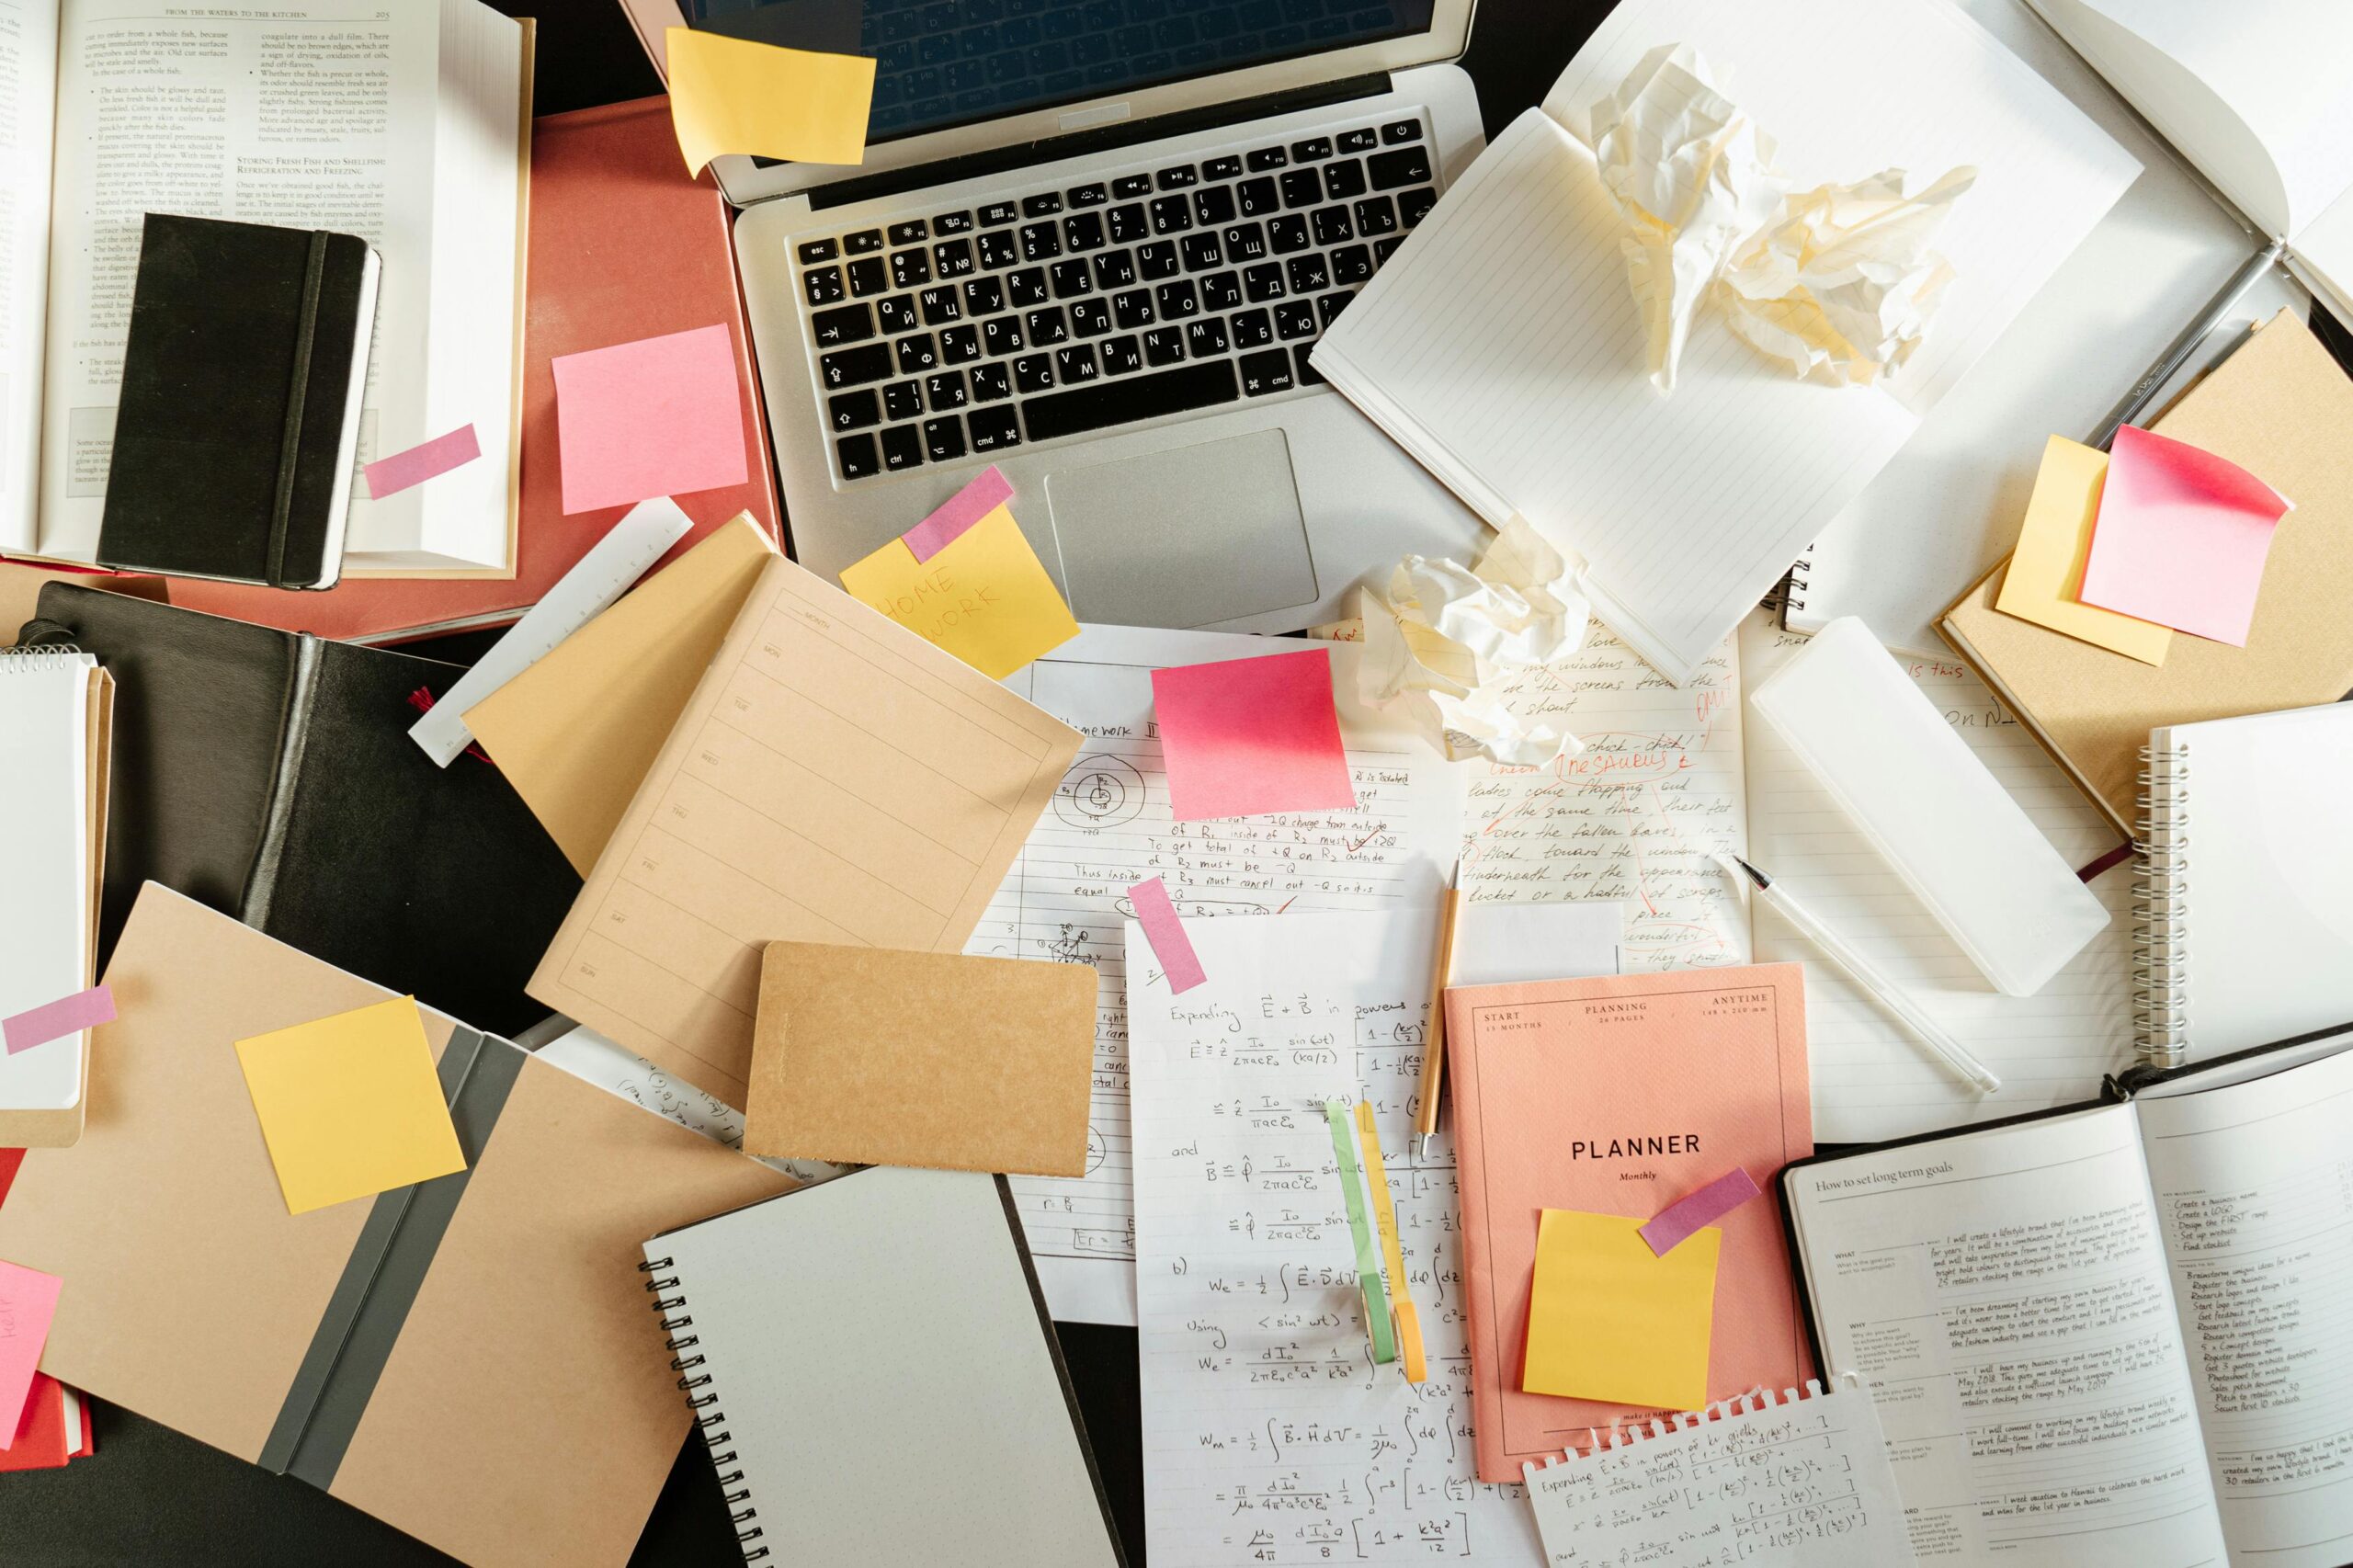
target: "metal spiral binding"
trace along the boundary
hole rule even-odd
[[[0,648],[0,671],[25,672],[60,668],[81,662],[83,654],[75,644],[44,644]]]
[[[654,1297],[654,1305],[673,1357],[670,1369],[681,1374],[676,1381],[712,1459],[747,1563],[767,1560],[771,1550],[766,1545],[754,1546],[763,1536],[737,1455],[731,1446],[733,1434],[723,1429],[724,1414],[715,1408],[718,1398],[710,1373],[693,1374],[707,1359],[698,1352],[699,1336],[689,1332],[695,1320],[681,1311],[687,1304],[675,1273],[664,1278],[662,1271],[675,1268],[674,1259],[666,1257],[640,1263],[637,1269],[649,1277],[642,1287]]]
[[[2185,960],[2190,883],[2189,862],[2188,759],[2185,747],[2161,751],[2142,748],[2138,801],[2140,833],[2135,842],[2132,895],[2133,936],[2133,1008],[2136,1042],[2143,1063],[2158,1067],[2180,1066],[2187,1055],[2188,977]]]

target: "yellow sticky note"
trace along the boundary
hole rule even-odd
[[[877,64],[871,57],[800,51],[679,27],[666,29],[668,87],[675,131],[690,173],[697,175],[716,156],[736,153],[820,164],[861,165]]]
[[[1722,1233],[1718,1227],[1702,1228],[1663,1257],[1654,1256],[1639,1235],[1640,1218],[1546,1209],[1541,1212],[1523,1373],[1524,1392],[1677,1410],[1698,1409],[1706,1403],[1714,1295]]]
[[[465,1165],[415,999],[403,997],[239,1041],[235,1048],[289,1211],[295,1214],[460,1171]]]
[[[840,573],[840,582],[850,594],[994,679],[1001,678],[1078,634],[1078,626],[1006,506],[999,505],[926,561],[918,562],[904,540],[895,540]]]
[[[2109,460],[2106,453],[2054,435],[2048,439],[2020,535],[1996,600],[1996,609],[2153,665],[2163,665],[2173,633],[2171,629],[2079,601],[2080,590],[2090,549]]]

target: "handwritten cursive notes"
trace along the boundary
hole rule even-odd
[[[1597,624],[1575,657],[1516,676],[1508,701],[1523,715],[1558,715],[1586,747],[1536,769],[1472,764],[1464,826],[1463,887],[1471,903],[1622,899],[1626,912],[1620,968],[1625,971],[1749,962],[1748,917],[1739,897],[1709,860],[1714,851],[1739,853],[1745,837],[1738,654],[1730,639],[1699,665],[1689,684],[1677,689]]]
[[[1132,913],[1126,890],[1140,879],[1160,878],[1195,942],[1211,917],[1313,910],[1426,910],[1433,906],[1457,838],[1461,811],[1461,775],[1406,731],[1356,703],[1355,649],[1334,649],[1334,684],[1356,807],[1205,822],[1176,823],[1153,719],[1153,669],[1263,653],[1269,640],[1239,635],[1093,626],[1010,679],[1012,689],[1082,732],[1087,738],[966,949],[971,953],[1092,963],[1100,976],[1095,1073],[1086,1176],[1013,1178],[1011,1185],[1052,1315],[1067,1321],[1133,1324],[1136,1320],[1129,1125],[1129,1051],[1123,923]],[[1169,994],[1146,946],[1135,949],[1156,997]]]
[[[1447,1562],[1528,1564],[1540,1560],[1521,1490],[1473,1481],[1470,1382],[1451,1148],[1443,1133],[1427,1158],[1408,1159],[1411,1106],[1430,1001],[1427,980],[1433,915],[1429,914],[1285,915],[1281,944],[1267,941],[1264,920],[1201,921],[1193,933],[1209,981],[1174,998],[1130,969],[1142,1393],[1148,1556],[1154,1568]],[[1382,1145],[1399,1153],[1385,1164],[1411,1294],[1422,1303],[1427,1379],[1417,1385],[1370,1359],[1347,1216],[1322,1102],[1336,1096],[1370,1103]]]

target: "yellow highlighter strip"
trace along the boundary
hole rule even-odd
[[[1359,1099],[1355,1109],[1362,1153],[1362,1165],[1371,1194],[1375,1221],[1387,1268],[1398,1347],[1409,1384],[1425,1381],[1426,1367],[1417,1315],[1411,1300],[1393,1207],[1370,1105]]]

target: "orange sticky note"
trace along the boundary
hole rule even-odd
[[[551,365],[555,383],[563,510],[567,515],[744,483],[748,474],[735,354],[729,328],[722,324],[554,358]]]
[[[1354,807],[1356,801],[1335,709],[1328,648],[1160,669],[1153,673],[1155,717],[1176,821],[1187,821],[1288,812]]]
[[[457,1172],[465,1165],[415,998],[403,997],[242,1040],[235,1049],[290,1213],[299,1213]]]
[[[2116,432],[2081,591],[2084,603],[2244,648],[2274,530],[2292,504],[2246,470],[2200,448],[2125,426]]]
[[[1522,1381],[1524,1392],[1682,1411],[1706,1404],[1713,1307],[1722,1232],[1713,1226],[1698,1231],[1665,1256],[1654,1256],[1640,1235],[1643,1219],[1548,1208],[1541,1211]]]

